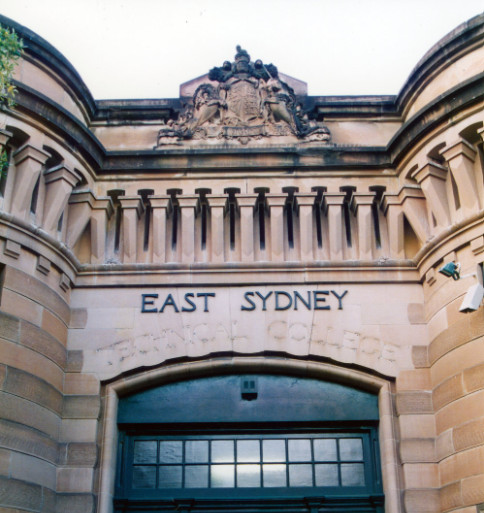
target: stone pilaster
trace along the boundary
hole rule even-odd
[[[343,229],[342,208],[344,200],[346,196],[344,193],[324,193],[323,198],[323,208],[326,214],[328,221],[329,243],[329,260],[343,260]]]
[[[38,178],[41,173],[42,167],[50,155],[43,150],[29,144],[25,144],[12,155],[16,166],[15,181],[12,195],[11,212],[19,218],[26,219],[28,215],[34,189]]]
[[[107,222],[113,213],[114,211],[113,200],[109,197],[99,197],[94,203],[91,215],[91,263],[96,264],[104,263],[106,252],[106,244]]]
[[[374,191],[369,193],[354,193],[351,200],[353,208],[357,215],[359,260],[370,260],[373,258],[372,251],[372,242],[374,239],[374,232],[372,210],[372,206],[375,195]]]
[[[241,244],[241,258],[242,262],[251,262],[255,260],[254,249],[254,213],[255,203],[258,197],[258,194],[236,194],[236,196],[240,212]]]
[[[270,226],[271,248],[271,260],[275,262],[280,262],[284,261],[284,206],[287,198],[287,194],[272,194],[270,193],[266,195],[267,202],[270,210]]]
[[[141,197],[137,196],[119,196],[119,200],[121,204],[122,212],[122,223],[123,245],[123,263],[135,263],[137,260],[137,237],[138,221],[144,208]]]
[[[77,172],[65,165],[61,164],[44,172],[44,176],[46,188],[46,192],[44,204],[43,226],[46,231],[52,234],[57,230],[57,225],[61,216],[64,211],[73,189],[77,183],[81,180],[81,176]]]
[[[420,185],[426,197],[428,206],[434,216],[438,226],[443,228],[450,225],[450,213],[446,188],[446,182],[448,171],[445,167],[430,161],[415,172],[412,176]]]
[[[315,193],[295,193],[295,199],[296,197],[299,213],[299,222],[300,228],[299,232],[300,240],[300,259],[303,261],[312,261],[314,257],[313,250],[313,240],[314,236],[313,229],[314,222],[313,217],[314,205],[317,194]]]
[[[441,153],[446,160],[453,175],[457,186],[461,205],[466,216],[478,211],[482,203],[479,199],[474,169],[474,164],[476,157],[476,151],[470,144],[463,140],[445,148]]]
[[[149,196],[149,199],[152,210],[152,231],[153,251],[153,255],[152,259],[154,263],[163,263],[167,261],[166,247],[167,229],[167,211],[169,207],[170,200],[170,196]]]
[[[177,197],[179,203],[181,214],[181,261],[184,263],[191,263],[195,261],[195,210],[199,199],[199,195],[187,196],[181,196]]]
[[[210,210],[211,230],[211,251],[210,260],[215,263],[220,263],[224,262],[224,211],[228,196],[226,195],[219,195],[207,194],[207,198]]]

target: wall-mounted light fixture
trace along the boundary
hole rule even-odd
[[[451,277],[456,281],[460,279],[460,273],[461,267],[460,263],[449,262],[439,269],[439,273],[440,273],[447,277]]]

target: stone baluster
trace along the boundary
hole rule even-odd
[[[82,178],[77,172],[65,165],[61,164],[44,172],[46,191],[44,204],[43,227],[47,232],[52,234],[56,232],[58,223],[61,216],[64,211],[74,187]]]
[[[25,144],[13,154],[14,161],[16,166],[15,180],[12,197],[11,208],[11,212],[19,218],[26,219],[29,213],[33,193],[37,180],[42,172],[42,167],[50,155],[43,150],[29,144]]]
[[[104,263],[106,256],[106,242],[107,226],[108,220],[114,212],[114,207],[112,198],[108,197],[98,197],[94,203],[91,215],[91,263],[96,264]]]
[[[177,198],[179,203],[181,214],[181,261],[184,263],[191,263],[195,261],[195,210],[199,199],[199,195],[189,195],[185,196],[178,196]]]
[[[323,198],[323,207],[328,220],[329,250],[329,260],[343,260],[343,235],[344,231],[343,226],[342,207],[346,194],[342,193],[324,193]]]
[[[287,198],[287,194],[268,193],[266,196],[267,201],[270,211],[270,226],[271,248],[271,260],[275,262],[280,262],[284,261],[284,208]]]
[[[460,202],[465,216],[477,211],[482,205],[482,200],[480,203],[475,175],[474,164],[476,157],[476,151],[470,144],[463,140],[445,148],[441,153],[447,162],[455,180],[457,186]]]
[[[161,195],[159,196],[148,196],[152,210],[152,240],[153,254],[152,261],[155,263],[163,263],[167,261],[166,247],[167,233],[167,213],[170,202],[170,196]]]
[[[427,200],[428,207],[433,214],[435,218],[437,225],[441,228],[449,226],[450,222],[450,214],[446,186],[446,182],[449,171],[443,166],[429,160],[425,165],[418,169],[412,174],[412,178],[418,182],[422,189]]]
[[[367,193],[353,193],[351,201],[351,205],[357,216],[358,236],[359,260],[370,260],[373,258],[372,251],[374,236],[374,231],[372,209],[372,205],[374,201],[375,194],[374,192]]]
[[[300,230],[299,228],[300,246],[300,259],[303,261],[312,261],[314,258],[313,248],[314,248],[313,234],[314,216],[314,205],[317,194],[315,193],[295,193],[299,212],[299,222]]]
[[[123,263],[135,263],[137,260],[137,242],[138,220],[144,210],[142,199],[140,196],[119,196],[119,200],[121,204],[122,212],[123,256]]]
[[[241,258],[242,262],[252,262],[255,260],[254,247],[254,211],[255,203],[258,197],[258,194],[236,194],[237,202],[239,207],[240,213],[241,246]]]
[[[221,263],[225,261],[224,252],[224,211],[227,201],[228,195],[207,194],[206,197],[207,198],[210,210],[210,220],[211,225],[210,230],[211,245],[210,243],[211,251],[210,260],[215,263]]]

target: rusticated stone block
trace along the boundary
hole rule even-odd
[[[20,323],[19,319],[13,316],[0,311],[0,337],[13,342],[18,343],[20,336]]]
[[[31,276],[23,272],[12,267],[7,267],[4,286],[25,296],[55,313],[67,325],[70,315],[70,311],[69,307],[63,298],[42,282]]]
[[[482,309],[475,310],[477,311],[465,315],[469,316],[470,334],[471,338],[483,337],[484,331],[484,317],[482,314]]]
[[[83,351],[79,350],[72,350],[67,352],[67,365],[66,372],[79,372],[82,370],[83,362]]]
[[[60,390],[62,388],[63,376],[62,369],[57,366],[54,362],[39,353],[21,345],[15,344],[4,340],[0,338],[0,353],[2,356],[3,363],[10,367],[16,368],[37,376]]]
[[[0,364],[0,390],[2,390],[4,386],[4,384],[6,377],[6,373],[7,369],[5,365]]]
[[[426,346],[416,345],[418,346],[412,346],[412,359],[413,363],[416,368],[424,368],[429,366],[428,347]]]
[[[44,309],[42,317],[42,321],[41,328],[47,332],[59,341],[65,346],[67,343],[67,326],[60,320],[48,310]]]
[[[427,439],[403,439],[400,444],[400,456],[403,463],[432,463],[436,461],[435,448],[435,441],[432,437]]]
[[[484,417],[471,421],[453,429],[453,439],[456,450],[459,451],[472,447],[484,444]]]
[[[470,421],[479,419],[483,415],[484,391],[479,391],[453,402],[436,412],[436,419],[437,435],[448,429],[453,428]]]
[[[484,446],[481,446],[457,453],[447,458],[440,463],[441,478],[443,483],[447,483],[484,473],[483,462],[484,464]]]
[[[4,449],[0,449],[0,476],[9,476],[10,471],[9,471],[11,456],[11,451]]]
[[[409,322],[412,324],[425,324],[425,308],[424,304],[418,303],[409,303],[407,309]]]
[[[29,299],[28,298],[6,288],[4,288],[0,298],[1,302],[0,306],[4,312],[8,313],[8,314],[17,316],[36,325],[40,326],[41,322],[43,307],[39,304]]]
[[[421,415],[400,415],[398,419],[400,427],[400,433],[402,438],[431,438],[435,437],[435,420],[433,414],[425,414]]]
[[[433,393],[433,400],[434,408],[438,410],[447,404],[465,395],[462,377],[462,375],[460,374],[445,381],[436,387]]]
[[[419,513],[440,513],[440,504],[439,489],[413,489],[404,491],[404,503],[406,512]]]
[[[13,451],[11,459],[11,478],[22,480],[33,484],[37,484],[55,491],[56,483],[56,470],[55,466],[39,458],[25,454],[14,452]]]
[[[43,496],[42,513],[52,513],[56,511],[56,494],[54,491],[47,488],[43,488]]]
[[[67,356],[67,352],[64,346],[57,340],[53,336],[34,325],[22,320],[20,332],[20,342],[21,344],[34,350],[41,354],[46,356],[56,363],[59,367],[64,368],[66,364]]]
[[[461,491],[461,482],[454,482],[441,488],[440,494],[442,510],[443,511],[451,510],[463,505]]]
[[[56,513],[92,513],[94,510],[94,496],[91,494],[57,494],[56,509]]]
[[[437,461],[440,461],[455,453],[455,448],[453,443],[452,430],[449,429],[441,434],[436,438],[436,457]]]
[[[22,425],[4,420],[0,420],[0,443],[3,447],[14,450],[37,456],[55,464],[57,458],[58,445],[54,440],[38,431]]]
[[[466,316],[463,316],[463,318],[447,328],[446,330],[441,333],[430,343],[429,350],[429,359],[431,364],[435,363],[436,360],[453,349],[467,342],[471,339],[470,322]]]
[[[68,373],[65,375],[64,386],[64,393],[67,395],[98,395],[100,392],[100,383],[97,377],[91,374]]]
[[[82,419],[94,418],[94,419],[98,418],[100,407],[100,401],[98,396],[88,395],[90,396],[73,396],[64,396],[63,418],[69,418],[73,419],[77,418]]]
[[[42,505],[42,486],[29,484],[22,481],[14,479],[7,479],[0,476],[0,490],[1,504],[3,507],[7,507],[33,511],[40,512]]]
[[[97,420],[93,419],[63,419],[61,424],[60,433],[60,441],[65,442],[95,442],[97,435]]]
[[[425,488],[431,488],[438,487],[439,485],[438,465],[427,463],[405,463],[403,466],[403,471],[406,489]]]
[[[96,464],[97,458],[97,445],[94,443],[70,443],[67,447],[67,453],[66,464],[74,466],[88,466],[92,467]]]
[[[87,317],[88,317],[86,308],[76,308],[71,310],[71,314],[70,319],[69,328],[74,329],[80,329],[85,328],[87,321]]]
[[[406,391],[411,391],[430,390],[431,388],[430,373],[429,369],[418,369],[414,370],[407,370],[400,372],[397,378],[396,382],[397,392]]]
[[[462,496],[464,505],[472,505],[484,502],[484,473],[479,475],[470,477],[462,481]]]
[[[5,391],[23,398],[54,411],[59,416],[62,411],[62,394],[49,384],[38,378],[21,370],[9,367],[4,387]]]
[[[92,491],[93,481],[93,468],[61,468],[57,470],[57,490],[61,492],[79,493]]]
[[[401,392],[396,394],[396,405],[398,414],[410,414],[431,413],[433,412],[432,399],[432,394],[429,392]]]
[[[465,390],[469,393],[476,391],[484,388],[484,364],[481,364],[464,371],[463,376]]]
[[[0,410],[4,419],[19,423],[36,429],[54,438],[57,436],[60,421],[59,416],[47,409],[37,405],[31,402],[16,396],[2,392],[0,392]]]

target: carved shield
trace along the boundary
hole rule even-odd
[[[240,80],[232,84],[228,90],[226,101],[230,114],[235,114],[239,121],[243,123],[248,123],[249,121],[260,117],[260,97],[258,88],[255,87],[253,83],[245,80]]]

